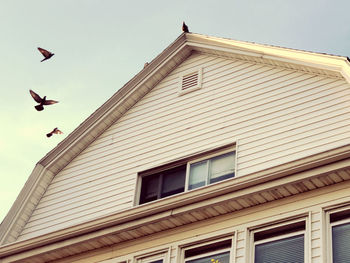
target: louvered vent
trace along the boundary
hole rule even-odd
[[[195,73],[185,76],[182,79],[182,88],[180,89],[184,90],[195,87],[198,85],[198,72],[195,72]]]
[[[179,81],[179,90],[178,94],[181,95],[183,95],[189,92],[200,89],[202,84],[202,69],[200,68],[196,68],[198,69],[191,69],[190,71],[186,71],[183,75],[180,76]]]

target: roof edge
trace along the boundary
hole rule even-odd
[[[193,33],[187,36],[189,43],[195,46],[199,46],[204,44],[213,45],[219,48],[224,48],[226,51],[237,52],[243,55],[253,56],[265,59],[276,60],[282,62],[301,65],[303,66],[317,68],[341,73],[345,80],[350,84],[350,64],[347,56],[332,55],[287,48],[258,44],[254,43],[214,37]]]
[[[28,179],[16,199],[14,203],[5,217],[1,225],[0,230],[0,245],[8,242],[8,240],[14,239],[18,238],[13,233],[14,228],[16,227],[16,223],[21,216],[22,212],[29,203],[33,203],[31,197],[41,183],[42,175],[50,176],[53,177],[53,174],[40,164],[36,164],[36,165]],[[20,234],[16,231],[14,231],[18,235]],[[49,180],[49,178],[45,178]]]

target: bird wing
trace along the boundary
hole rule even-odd
[[[52,56],[52,53],[46,50],[39,47],[38,48],[38,49],[45,58],[50,57],[51,54]]]
[[[58,101],[52,100],[46,100],[44,103],[44,105],[49,105],[53,104],[58,103]]]
[[[57,128],[55,128],[51,133],[59,134],[63,134],[64,133]]]
[[[41,103],[42,102],[42,98],[37,94],[33,91],[31,90],[30,89],[30,93],[33,98],[36,102]]]

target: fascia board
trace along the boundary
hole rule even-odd
[[[45,175],[48,176],[52,176],[52,174],[41,165],[37,164],[26,182],[20,193],[13,204],[8,213],[5,217],[0,227],[0,245],[6,242],[7,238],[11,233],[14,226],[21,216],[23,211],[36,190],[40,182],[41,177]]]
[[[346,80],[350,83],[350,65],[347,59],[347,57],[323,54],[291,49],[270,46],[258,44],[227,39],[223,39],[195,34],[191,34],[188,38],[188,44],[197,47],[205,47],[226,52],[233,53],[266,59],[274,60],[286,63],[296,64],[299,65],[338,72],[342,74]]]

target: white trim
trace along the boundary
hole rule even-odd
[[[163,259],[163,263],[170,263],[170,257],[171,247],[167,246],[166,247],[162,246],[155,249],[154,248],[145,250],[144,249],[141,253],[139,252],[117,257],[101,261],[98,262],[100,263],[149,263],[156,260]]]
[[[194,243],[187,245],[189,246],[183,246],[179,249],[181,249],[181,254],[179,262],[183,263],[189,260],[193,260],[198,259],[212,255],[219,254],[219,253],[228,252],[230,257],[230,262],[232,262],[233,249],[234,250],[235,249],[234,244],[234,238],[236,234],[236,230],[230,234],[224,237],[219,236],[215,239],[215,234],[212,238],[204,240],[197,240],[199,241]],[[186,258],[185,253],[186,251],[205,246],[210,245],[214,245],[219,242],[228,240],[226,241],[230,240],[231,244],[231,246],[227,248],[223,248],[215,250],[214,251],[201,253],[201,254]]]
[[[308,246],[304,248],[305,256],[305,261],[308,262],[312,262],[312,251],[311,253],[312,247],[312,232],[311,234],[312,228],[312,211],[309,211],[307,219],[305,223],[305,235],[304,237],[308,243]],[[310,249],[305,249],[308,247]]]
[[[132,259],[130,255],[126,255],[128,256],[122,256],[118,257],[105,260],[101,261],[98,262],[100,263],[125,263],[123,262],[128,263],[133,263],[132,260]]]
[[[327,254],[326,255],[327,261],[325,262],[333,262],[333,252],[332,231],[332,227],[344,224],[350,224],[350,214],[348,218],[335,221],[336,222],[330,222],[330,218],[331,214],[334,214],[340,212],[349,210],[350,213],[350,205],[348,203],[345,207],[343,203],[339,205],[337,206],[339,207],[334,207],[330,209],[324,209],[325,221],[325,230],[326,228],[325,235],[325,239],[326,248],[330,248],[326,250]]]
[[[170,263],[169,259],[170,249],[172,248],[168,247],[167,248],[155,250],[152,250],[148,252],[139,253],[138,255],[133,257],[133,262],[136,263],[150,263],[157,260],[163,260],[163,263]]]
[[[249,248],[246,248],[247,251],[249,249],[249,262],[254,263],[255,255],[255,245],[263,244],[268,242],[277,241],[286,238],[303,234],[304,236],[304,262],[311,262],[309,259],[310,251],[311,247],[309,243],[310,236],[307,231],[311,231],[309,226],[311,218],[310,217],[310,213],[307,214],[303,216],[296,219],[284,219],[283,222],[270,223],[269,225],[260,227],[255,227],[250,229],[249,240],[250,240],[249,244]],[[273,237],[264,239],[257,241],[254,240],[254,234],[257,233],[272,229],[275,229],[284,226],[292,225],[304,221],[305,223],[305,229],[286,234],[277,235]]]
[[[225,154],[233,152],[235,154],[234,158],[236,159],[236,148],[237,147],[233,146],[228,148],[221,151],[206,155],[204,155],[196,159],[190,160],[187,164],[186,175],[185,192],[187,191],[191,191],[197,189],[197,188],[190,190],[188,189],[190,177],[190,166],[193,164],[198,163],[204,161],[206,161],[207,175],[205,180],[205,184],[203,187],[210,185],[211,185],[209,182],[211,175],[209,170],[211,161],[210,163],[209,161],[213,158],[218,157]],[[235,165],[235,172],[236,170],[236,162]],[[236,172],[234,176],[235,178],[236,176]],[[200,188],[202,188],[201,187],[197,187]],[[211,183],[214,184],[216,183]]]

